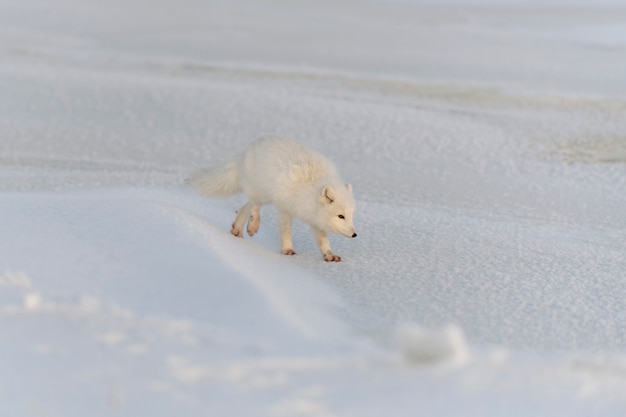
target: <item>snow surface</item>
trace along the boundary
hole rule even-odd
[[[212,0],[146,1],[10,0],[0,3],[0,414],[4,416],[418,416],[623,416],[626,412],[626,10],[618,1],[422,1],[416,0],[267,2]],[[329,156],[355,188],[357,239],[332,238],[333,249],[344,258],[340,264],[323,263],[307,227],[294,224],[295,258],[279,255],[276,212],[264,207],[260,232],[252,239],[233,239],[228,230],[242,196],[213,202],[192,193],[181,184],[193,168],[220,164],[255,138],[268,132],[291,136]]]

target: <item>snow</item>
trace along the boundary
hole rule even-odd
[[[409,361],[420,363],[426,363],[446,361],[465,363],[469,355],[461,329],[453,325],[449,325],[438,331],[426,330],[419,326],[412,323],[407,323],[399,326],[396,330],[396,338],[398,346],[403,350],[406,357]]]
[[[622,416],[626,411],[626,285],[626,110],[625,69],[626,9],[619,2],[419,1],[324,2],[246,1],[110,2],[10,0],[0,6],[0,414],[10,416],[175,416],[352,416],[477,415]],[[196,168],[222,163],[253,139],[269,132],[288,135],[327,155],[355,188],[357,239],[330,238],[343,263],[323,263],[308,228],[294,223],[295,257],[280,256],[275,210],[263,208],[259,234],[242,240],[229,236],[230,225],[243,197],[209,201],[185,188],[182,180]]]

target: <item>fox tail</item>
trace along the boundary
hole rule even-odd
[[[239,178],[239,157],[235,157],[224,165],[220,167],[212,169],[201,169],[194,172],[185,180],[186,184],[201,194],[210,197],[225,197],[236,194],[242,191]]]

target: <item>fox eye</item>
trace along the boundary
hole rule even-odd
[[[341,219],[345,219],[344,215],[341,214],[337,216],[340,218]]]

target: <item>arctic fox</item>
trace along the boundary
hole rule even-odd
[[[309,224],[325,261],[338,262],[342,259],[333,253],[330,246],[327,232],[332,232],[353,238],[357,236],[353,223],[353,217],[355,206],[351,185],[342,181],[332,163],[320,154],[292,140],[274,136],[259,138],[249,144],[245,150],[218,169],[196,171],[187,179],[187,183],[202,194],[211,197],[224,197],[243,192],[247,195],[249,201],[238,211],[230,232],[235,236],[243,237],[243,225],[247,223],[247,232],[251,237],[257,232],[260,224],[260,205],[272,204],[277,207],[282,254],[294,255],[291,232],[292,217]]]

